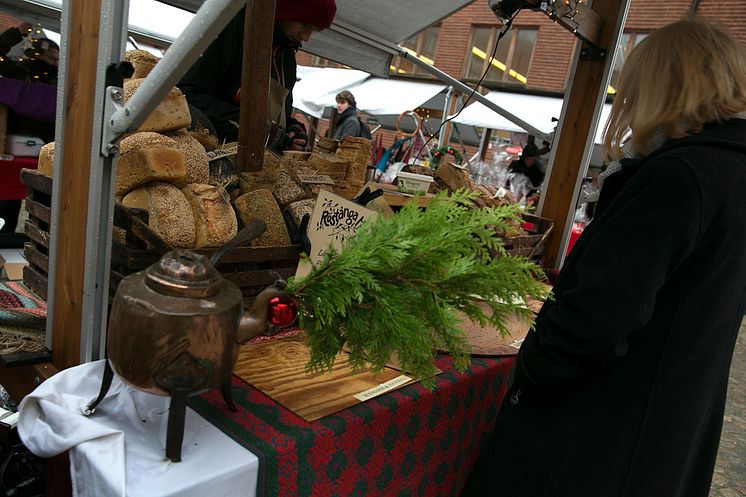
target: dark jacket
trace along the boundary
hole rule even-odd
[[[523,158],[519,158],[519,159],[512,161],[509,166],[509,171],[512,172],[525,175],[529,180],[533,188],[530,193],[536,193],[542,185],[545,175],[539,167],[537,163],[528,168],[524,163]]]
[[[355,107],[349,107],[339,116],[334,133],[334,139],[338,140],[345,136],[360,137],[361,123]]]
[[[746,310],[746,134],[746,120],[734,119],[723,124],[709,125],[698,135],[671,142],[638,163],[625,186],[583,233],[565,263],[554,288],[555,300],[545,304],[536,319],[536,331],[529,334],[520,350],[511,400],[503,404],[494,432],[464,495],[556,497],[707,497],[719,442],[730,364],[740,324]]]
[[[0,34],[0,76],[15,79],[50,84],[57,84],[58,68],[40,60],[24,58],[19,60],[15,60],[7,55],[13,47],[23,41],[23,36],[17,27],[13,27]]]
[[[238,136],[238,129],[229,122],[239,122],[239,101],[238,97],[241,81],[243,42],[244,10],[241,10],[182,78],[177,86],[181,89],[190,104],[202,110],[213,123],[221,140],[236,141]],[[292,90],[297,80],[295,53],[301,47],[276,29],[273,40],[273,57],[270,76],[290,91],[285,103],[287,124],[286,128],[303,125],[291,117],[292,111]]]

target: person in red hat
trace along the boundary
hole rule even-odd
[[[304,125],[292,117],[292,90],[297,79],[295,54],[313,33],[330,27],[336,13],[335,0],[276,0],[271,69],[270,92],[268,102],[268,120],[274,121],[283,128],[292,139],[291,150],[304,150],[308,138]],[[242,64],[244,13],[243,9],[231,21],[177,85],[185,95],[189,103],[203,112],[212,122],[220,140],[237,141],[238,129],[233,123],[238,123]]]

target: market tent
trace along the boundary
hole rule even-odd
[[[381,48],[373,46],[365,40],[378,39],[385,43],[397,45],[469,4],[474,0],[411,0],[404,2],[397,0],[336,0],[337,13],[331,28],[315,34],[311,40],[303,46],[304,51],[383,77],[388,76],[392,53]],[[163,2],[194,12],[202,5],[203,0],[162,0]]]
[[[391,79],[375,78],[362,71],[337,68],[322,68],[299,66],[298,71],[299,80],[293,91],[293,106],[312,117],[322,117],[325,108],[334,107],[336,103],[335,97],[341,90],[349,90],[354,94],[359,110],[375,116],[393,115],[397,116],[404,112],[419,107],[446,89],[446,84]]]
[[[304,66],[298,66],[297,71],[298,81],[293,90],[293,106],[312,117],[321,117],[326,107],[335,106],[335,95],[343,90],[356,87],[371,75],[362,71],[338,68],[323,68]]]
[[[485,95],[486,98],[533,125],[544,132],[549,133],[553,131],[556,123],[551,119],[559,119],[564,101],[560,98],[505,92],[493,91]],[[479,102],[475,102],[464,109],[453,121],[457,123],[475,126],[481,128],[494,129],[515,132],[524,132],[525,130],[499,115]],[[599,120],[601,124],[596,131],[595,138],[595,143],[603,143],[603,129],[611,108],[611,104],[605,104]]]

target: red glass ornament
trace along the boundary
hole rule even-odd
[[[293,300],[286,297],[274,297],[269,302],[269,311],[268,318],[271,325],[278,326],[286,326],[294,322],[298,314],[298,310],[297,303]]]

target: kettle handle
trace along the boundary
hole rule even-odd
[[[266,225],[261,219],[254,219],[241,229],[236,236],[215,251],[209,261],[210,265],[214,267],[224,255],[241,245],[251,241],[263,233],[266,229]]]

